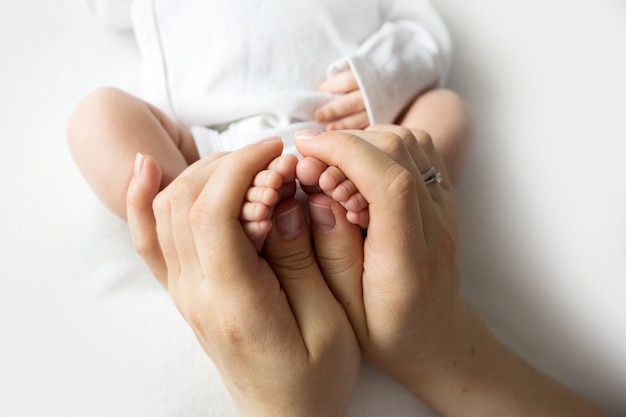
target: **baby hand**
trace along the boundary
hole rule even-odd
[[[326,130],[357,129],[363,129],[369,125],[369,121],[366,110],[363,94],[359,87],[355,77],[351,70],[345,70],[328,79],[318,87],[320,92],[341,95],[328,103],[320,107],[315,111],[314,116],[315,120],[320,123],[326,124]]]

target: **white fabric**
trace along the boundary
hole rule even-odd
[[[268,132],[311,120],[316,108],[332,99],[332,95],[317,92],[317,87],[326,77],[348,67],[353,70],[364,93],[370,123],[390,123],[418,93],[429,87],[444,83],[450,64],[450,44],[447,30],[428,1],[380,0],[264,0],[213,1],[201,0],[135,0],[132,5],[133,25],[143,60],[143,97],[188,127],[204,126],[220,132],[227,129],[230,123],[247,120],[236,129],[239,134],[257,140],[268,135],[263,126],[268,126]],[[88,0],[99,19],[117,27],[125,20],[131,3],[118,0]],[[199,149],[213,149],[200,141],[196,137]],[[236,149],[237,145],[232,144],[226,150]]]
[[[112,29],[123,30],[128,30],[132,29],[131,4],[132,0],[84,0],[90,13],[103,25]]]
[[[199,155],[208,155],[212,153],[233,150],[264,138],[276,136],[283,138],[283,152],[298,155],[300,155],[295,146],[295,133],[299,130],[322,130],[323,126],[313,121],[291,123],[284,125],[277,125],[268,123],[268,118],[263,116],[249,118],[229,124],[225,131],[221,131],[202,126],[191,126],[191,130]]]

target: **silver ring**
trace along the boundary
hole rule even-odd
[[[435,167],[433,166],[426,171],[422,173],[421,174],[422,179],[426,185],[433,183],[441,183],[443,179],[441,172],[437,171]]]

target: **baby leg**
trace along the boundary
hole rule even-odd
[[[244,230],[253,242],[258,253],[262,250],[265,240],[272,226],[271,219],[275,205],[282,199],[294,197],[295,189],[295,170],[298,159],[293,155],[282,155],[274,160],[267,168],[256,175],[251,186],[247,191],[246,200],[242,206],[240,217]]]
[[[67,130],[68,143],[74,160],[90,186],[107,207],[122,218],[126,218],[126,194],[129,182],[132,176],[135,157],[138,152],[152,156],[158,163],[163,173],[160,188],[164,188],[190,164],[198,160],[198,154],[190,132],[174,123],[155,107],[129,94],[113,88],[103,88],[92,93],[79,104],[70,119]]]
[[[409,105],[404,113],[398,118],[397,123],[408,128],[422,130],[428,133],[432,138],[434,147],[446,165],[447,174],[453,184],[457,184],[461,177],[463,172],[473,133],[473,128],[470,115],[464,102],[457,94],[450,90],[438,88],[428,91],[417,97],[414,102]]]

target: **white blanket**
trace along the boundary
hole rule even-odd
[[[459,195],[462,225],[460,260],[463,290],[501,339],[531,362],[613,412],[626,416],[626,163],[626,53],[626,3],[620,0],[536,0],[513,2],[435,0],[435,4],[450,28],[456,52],[450,82],[469,102],[477,123],[477,140]],[[157,285],[133,251],[125,224],[107,212],[89,190],[71,161],[64,140],[65,121],[81,97],[100,85],[114,85],[135,93],[139,85],[139,60],[132,36],[102,30],[89,19],[80,1],[4,0],[0,4],[0,169],[3,177],[0,232],[0,416],[234,416],[236,412],[215,371],[162,289]],[[351,402],[349,416],[429,416],[434,415],[393,382],[366,367]]]

